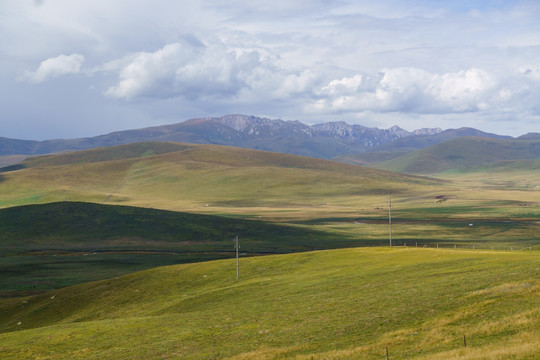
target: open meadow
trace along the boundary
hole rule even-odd
[[[540,360],[540,0],[404,0],[268,1],[184,0],[130,1],[0,0],[0,125],[0,360]]]
[[[66,288],[31,297],[0,300],[0,356],[4,359],[38,358],[43,359],[217,359],[385,359],[386,348],[390,359],[537,359],[540,354],[540,255],[536,252],[509,252],[378,247],[334,250],[247,258],[240,260],[240,278],[236,279],[235,263],[233,259],[162,267],[121,277]]]
[[[311,158],[219,146],[166,143],[141,143],[108,148],[31,158],[0,172],[0,287],[0,357],[8,359],[32,358],[53,359],[155,358],[210,359],[385,359],[387,348],[390,359],[537,359],[540,355],[540,297],[539,293],[540,201],[538,177],[534,170],[437,173],[429,176],[407,175]],[[240,279],[236,279],[233,238],[240,236]],[[389,248],[389,199],[392,205],[392,248]]]
[[[122,146],[31,158],[0,173],[0,233],[2,237],[2,296],[24,295],[88,281],[96,280],[157,266],[231,257],[234,236],[241,238],[243,256],[349,247],[387,245],[389,241],[389,197],[392,197],[392,239],[395,246],[514,250],[538,250],[540,246],[540,197],[535,173],[522,171],[436,175],[431,177],[406,175],[311,158],[220,146],[167,143],[137,143]]]

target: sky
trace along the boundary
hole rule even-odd
[[[319,0],[250,0],[151,0],[0,0],[0,137],[38,140],[95,136],[115,131],[176,123],[192,118],[242,114],[285,120],[298,120],[307,124],[336,121],[382,128],[397,125],[405,129],[473,127],[484,131],[513,136],[540,131],[540,2],[533,0],[379,0],[375,1]]]

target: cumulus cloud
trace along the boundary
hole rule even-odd
[[[344,77],[341,79],[336,79],[331,81],[325,86],[321,89],[321,93],[326,93],[332,95],[338,93],[349,93],[359,91],[360,87],[364,82],[364,76],[360,74],[356,74],[351,77]]]
[[[154,52],[141,52],[133,55],[131,61],[119,69],[119,82],[107,90],[105,94],[112,97],[128,99],[138,97],[165,98],[177,96],[184,96],[188,98],[196,98],[206,95],[218,94],[227,95],[233,95],[246,85],[243,72],[248,72],[259,64],[259,55],[255,52],[241,53],[234,51],[221,51],[203,46],[191,46],[185,43],[171,43]]]
[[[169,44],[154,52],[142,52],[106,64],[101,68],[106,71],[118,71],[118,82],[106,90],[106,95],[127,100],[137,98],[159,98],[182,97],[191,100],[205,98],[235,98],[241,95],[246,99],[261,95],[274,98],[280,98],[303,92],[311,88],[317,76],[310,70],[295,71],[283,68],[279,65],[278,59],[259,49],[227,48],[224,44],[196,45],[178,42]]]
[[[26,72],[20,79],[35,83],[40,83],[64,75],[80,73],[82,64],[86,58],[83,55],[74,53],[70,55],[64,55],[64,54],[42,61],[36,71],[32,72]]]
[[[303,107],[307,114],[326,116],[348,114],[381,114],[392,113],[442,116],[452,114],[485,114],[538,113],[534,94],[540,93],[539,70],[534,66],[523,67],[510,71],[497,73],[478,67],[473,67],[459,71],[438,73],[417,67],[382,68],[378,73],[354,72],[346,76],[332,78],[332,74],[318,68],[294,67],[268,49],[253,47],[232,47],[218,41],[208,42],[179,41],[165,45],[153,52],[138,52],[102,65],[100,71],[116,73],[119,80],[105,91],[106,96],[127,100],[182,98],[193,103],[203,102],[238,107],[244,104],[267,105],[278,103],[282,106]]]
[[[187,60],[180,44],[170,44],[157,51],[152,53],[146,52],[141,52],[132,57],[132,60],[126,64],[122,64],[123,61],[119,60],[104,65],[107,70],[120,70],[118,84],[108,89],[106,94],[113,97],[124,98],[128,99],[138,95],[143,95],[149,91],[155,89],[162,93],[169,90],[173,83],[174,73],[178,67],[185,63]],[[121,69],[115,69],[114,66],[122,66]]]
[[[418,68],[393,68],[383,70],[376,75],[360,74],[331,81],[317,91],[320,97],[311,107],[315,111],[344,112],[372,111],[379,112],[409,112],[422,114],[471,112],[486,109],[494,99],[498,83],[495,77],[484,70],[475,68],[457,72],[440,74],[434,74]]]
[[[32,7],[32,1],[6,2],[0,17],[0,38],[3,66],[0,70],[1,84],[9,91],[14,74],[22,74],[21,64],[59,54],[36,65],[17,79],[21,88],[60,77],[81,73],[93,75],[76,77],[81,100],[93,94],[100,107],[117,106],[130,117],[135,113],[152,120],[168,117],[177,120],[179,107],[185,117],[236,112],[259,114],[308,121],[371,121],[370,126],[399,124],[404,127],[417,119],[434,119],[434,126],[473,126],[473,121],[518,125],[528,121],[528,131],[537,131],[540,108],[539,22],[540,8],[528,0],[487,5],[471,1],[444,2],[383,0],[378,2],[303,0],[294,2],[282,0],[276,2],[207,0],[190,3],[167,0],[149,2],[128,0],[77,2],[63,0]],[[73,83],[51,82],[20,93],[25,102],[33,91],[45,91],[49,101],[68,91],[74,93]],[[121,117],[111,113],[106,125]],[[22,113],[28,110],[23,107],[7,104]],[[105,97],[126,100],[122,105]],[[76,105],[61,103],[65,108]]]

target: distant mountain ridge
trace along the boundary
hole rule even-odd
[[[443,142],[376,164],[376,168],[405,173],[421,174],[438,173],[446,171],[458,171],[462,172],[481,171],[509,171],[513,169],[524,170],[538,170],[540,163],[540,136],[525,136],[515,139],[497,139],[478,137],[460,137]]]
[[[488,133],[473,128],[463,127],[458,129],[450,129],[436,133],[430,134],[415,134],[411,136],[401,138],[389,143],[384,144],[371,150],[374,151],[407,151],[416,150],[424,148],[457,138],[466,137],[476,137],[506,140],[514,139],[512,137]]]
[[[297,121],[286,121],[246,115],[228,115],[220,117],[213,117],[192,119],[176,124],[121,131],[93,137],[74,139],[37,141],[0,138],[0,156],[13,155],[38,155],[111,146],[146,141],[163,141],[226,145],[322,158],[330,158],[345,154],[366,152],[385,147],[391,148],[395,142],[401,148],[405,147],[417,149],[460,136],[470,136],[472,132],[479,136],[495,138],[501,138],[501,136],[482,132],[474,129],[469,129],[465,135],[459,130],[443,130],[439,128],[424,128],[410,132],[397,126],[385,129],[348,124],[344,122],[330,122],[312,125],[307,125]],[[399,145],[400,140],[404,145]]]

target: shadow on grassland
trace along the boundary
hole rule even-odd
[[[14,164],[16,165],[11,165],[3,167],[0,168],[0,173],[2,173],[19,170],[26,168],[26,165],[22,164]]]

